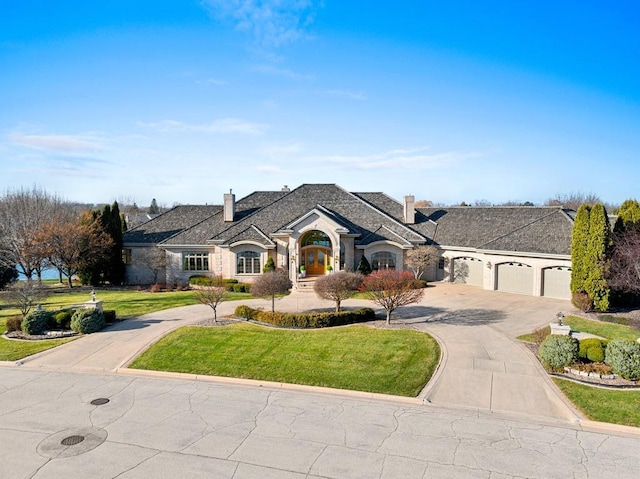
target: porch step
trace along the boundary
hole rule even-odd
[[[298,279],[297,284],[297,289],[299,292],[310,293],[314,293],[314,284],[318,277],[316,276],[309,276],[305,278]]]

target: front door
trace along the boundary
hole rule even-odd
[[[327,255],[326,252],[326,248],[309,248],[305,250],[305,256],[306,270],[308,275],[318,275],[325,274],[326,262]]]

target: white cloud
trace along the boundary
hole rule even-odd
[[[340,89],[333,89],[328,91],[327,89],[326,94],[333,96],[337,96],[344,97],[349,99],[361,101],[367,99],[366,94],[362,91],[355,91]]]
[[[217,133],[235,133],[253,135],[263,135],[267,129],[267,125],[255,123],[240,119],[234,118],[227,118],[223,119],[219,119],[207,124],[190,124],[183,122],[172,120],[165,120],[158,122],[145,123],[140,121],[137,125],[163,132],[179,131],[186,132]]]
[[[254,170],[261,173],[274,174],[278,174],[283,172],[282,168],[274,165],[258,165],[254,167]]]
[[[329,168],[357,169],[364,170],[410,168],[414,171],[418,169],[425,169],[446,168],[467,159],[484,156],[477,152],[448,152],[433,154],[426,153],[425,148],[408,148],[406,149],[397,149],[369,155],[354,155],[350,156],[334,155],[304,158],[303,161],[317,165],[324,165]]]
[[[310,0],[202,0],[201,4],[215,17],[229,19],[234,23],[237,30],[249,32],[258,47],[266,49],[277,48],[297,41],[303,38],[309,37],[308,28],[313,23],[317,2]]]
[[[57,135],[53,134],[47,135],[33,135],[17,133],[13,133],[9,135],[9,139],[13,144],[35,149],[67,153],[94,151],[98,151],[103,149],[102,145],[94,139],[90,139],[82,136],[70,135]]]

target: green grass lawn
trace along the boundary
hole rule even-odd
[[[600,336],[611,340],[616,339],[624,339],[634,341],[640,337],[640,331],[624,325],[586,319],[575,316],[568,316],[562,321],[565,323],[570,325],[572,330],[575,330]]]
[[[190,291],[153,293],[144,291],[118,290],[96,290],[97,299],[103,300],[104,309],[115,310],[119,319],[137,316],[156,311],[182,306],[197,304],[194,292]],[[69,339],[34,341],[14,341],[0,338],[0,360],[10,361],[20,359],[30,355],[59,345],[69,341]],[[55,310],[83,303],[91,299],[90,290],[86,289],[69,292],[55,292],[57,288],[51,288],[51,295],[42,302],[43,307],[48,310]],[[19,309],[2,306],[0,313],[0,333],[5,332],[6,318],[20,314]],[[227,301],[251,298],[250,294],[244,293],[228,293]]]
[[[433,374],[438,363],[440,352],[437,342],[430,335],[408,330],[385,330],[359,326],[313,330],[293,330],[269,328],[243,323],[222,327],[207,328],[199,327],[183,327],[170,334],[144,352],[130,367],[134,368],[244,378],[372,392],[415,397]]]
[[[576,407],[592,420],[617,424],[640,427],[640,391],[609,390],[591,387],[558,378],[553,378],[555,383]]]

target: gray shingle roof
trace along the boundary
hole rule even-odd
[[[447,207],[443,208],[419,208],[420,212],[438,224],[433,242],[443,246],[453,246],[495,250],[555,254],[570,254],[571,233],[573,222],[570,216],[560,207]]]
[[[222,207],[218,205],[181,205],[175,207],[168,211],[141,225],[126,232],[123,236],[123,243],[147,243],[151,244],[161,242],[200,222],[222,210]]]

